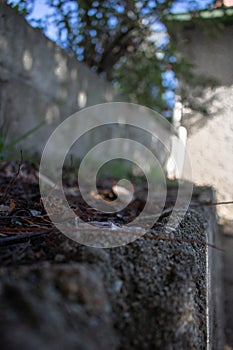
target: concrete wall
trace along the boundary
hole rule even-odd
[[[104,102],[116,101],[121,99],[111,85],[100,78],[87,67],[46,38],[39,30],[33,28],[20,16],[12,9],[0,0],[0,122],[10,121],[10,137],[19,136],[45,119],[47,125],[43,127],[34,134],[23,141],[20,145],[41,152],[48,137],[57,125],[64,119],[82,108]],[[86,142],[91,141],[86,138]]]
[[[21,142],[17,147],[40,152],[41,153],[52,131],[66,118],[85,107],[107,102],[127,100],[120,97],[110,84],[100,78],[87,67],[45,37],[40,30],[32,28],[27,22],[10,7],[0,0],[0,123],[10,121],[10,130],[9,137],[14,138],[24,133],[42,121],[46,121],[46,125],[41,128]],[[116,137],[129,137],[142,143],[148,148],[154,150],[161,164],[165,164],[168,155],[163,145],[153,139],[150,134],[142,134],[136,130],[125,130],[114,127],[105,127],[94,133],[89,133],[82,137],[80,141],[72,150],[72,154],[79,158],[83,157],[91,148],[106,139]],[[151,118],[150,113],[140,112],[138,118],[144,127],[146,118]],[[170,139],[170,127],[163,131],[167,134],[165,143],[169,151]],[[106,109],[101,117],[108,122],[111,113]],[[92,118],[98,119],[98,116],[92,114]],[[64,137],[58,147],[62,147]],[[76,124],[75,130],[80,126]]]
[[[217,201],[228,201],[233,200],[233,109],[233,47],[232,43],[233,33],[233,17],[232,20],[228,19],[228,24],[221,23],[217,21],[214,25],[208,22],[202,27],[199,25],[189,22],[180,24],[176,23],[172,32],[173,39],[177,42],[181,54],[185,56],[189,62],[193,63],[195,73],[203,78],[211,78],[217,80],[217,86],[213,88],[209,87],[205,89],[203,98],[200,102],[207,108],[209,115],[205,116],[200,113],[184,109],[183,123],[188,130],[187,148],[192,161],[193,179],[197,184],[204,185],[211,185],[216,189]],[[228,206],[218,206],[218,212],[221,217],[228,219],[233,219],[233,211],[232,204]],[[208,28],[208,23],[213,26]]]
[[[187,25],[182,28],[177,27],[177,38],[179,47],[189,60],[194,66],[194,72],[198,75],[215,79],[220,85],[229,86],[233,84],[233,71],[232,67],[233,57],[233,47],[232,43],[233,33],[233,17],[232,20],[232,24],[225,25],[219,23],[215,25],[208,20],[205,25],[203,22],[204,28],[197,24],[195,25]]]
[[[125,101],[122,97],[118,95],[111,85],[96,75],[87,67],[45,37],[40,30],[32,28],[27,22],[10,7],[0,0],[0,123],[10,122],[10,129],[9,138],[16,138],[43,121],[47,124],[21,142],[17,147],[32,151],[42,152],[47,141],[53,130],[66,118],[85,107],[112,101]],[[138,130],[129,130],[125,128],[109,127],[99,128],[97,132],[85,134],[72,149],[72,154],[80,159],[95,145],[109,138],[118,137],[131,138],[142,143],[148,148],[154,150],[157,157],[163,165],[167,161],[170,144],[170,127],[165,128],[161,122],[161,134],[165,133],[165,141],[168,151],[159,142],[154,140],[150,133],[142,135]],[[132,123],[138,118],[142,129],[146,123],[148,128],[151,126],[145,121],[151,118],[153,123],[153,117],[150,112],[137,110],[137,118],[131,111]],[[108,123],[112,114],[118,114],[122,112],[105,109],[101,115],[104,122]],[[90,114],[94,122],[89,126],[93,127],[98,117],[96,112]],[[59,149],[70,140],[59,139]],[[80,130],[80,125],[78,120],[72,130]],[[130,117],[128,112],[124,111],[126,118]],[[117,120],[122,119],[123,115],[119,115]]]

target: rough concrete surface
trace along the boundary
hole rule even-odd
[[[82,246],[59,234],[50,234],[45,237],[25,243],[21,248],[25,253],[20,255],[20,249],[12,246],[12,257],[0,271],[0,307],[1,311],[0,326],[1,350],[7,350],[22,348],[30,350],[39,349],[81,349],[85,350],[114,349],[184,349],[208,349],[209,334],[208,323],[217,320],[207,320],[208,293],[207,288],[207,250],[212,249],[206,245],[208,220],[212,217],[210,211],[194,209],[188,212],[185,218],[168,242],[156,237],[169,238],[163,227],[152,231],[153,238],[141,238],[125,246],[109,249],[93,248]],[[1,255],[4,256],[4,247],[1,247]],[[210,349],[218,349],[212,343]]]
[[[222,237],[224,253],[223,255],[224,271],[223,279],[224,277],[224,286],[223,284],[224,292],[224,300],[225,322],[225,331],[226,343],[228,347],[226,350],[230,350],[233,349],[233,275],[232,271],[233,261],[233,224],[225,225],[223,229],[223,235]]]
[[[186,86],[185,90],[192,102],[192,105],[199,105],[199,111],[183,106],[182,124],[186,127],[188,132],[187,147],[192,166],[192,181],[198,185],[205,185],[214,187],[216,190],[216,197],[218,201],[228,201],[232,200],[233,177],[231,175],[233,172],[233,120],[232,116],[233,96],[233,72],[232,68],[233,54],[233,45],[231,44],[233,35],[233,17],[225,12],[225,18],[217,17],[213,20],[205,18],[188,21],[181,20],[171,22],[169,32],[172,40],[178,47],[179,53],[188,63],[192,64],[196,82],[200,83],[199,89],[194,89],[192,85]],[[220,216],[233,221],[233,212],[231,207],[227,206],[219,206],[217,209]],[[215,10],[218,17],[218,9],[214,9],[212,15],[214,16]],[[215,80],[216,87],[208,80]],[[201,85],[204,83],[205,88]]]
[[[214,98],[211,107],[213,113],[212,117],[201,118],[202,123],[205,119],[205,123],[199,127],[192,133],[188,136],[187,147],[192,165],[192,176],[193,180],[196,184],[213,186],[216,190],[216,195],[217,201],[228,201],[232,200],[232,191],[230,190],[233,186],[233,177],[228,175],[233,173],[233,120],[232,116],[233,86],[228,87],[219,87],[208,92],[205,99]],[[233,219],[232,207],[222,205],[217,208],[219,214],[222,218]]]

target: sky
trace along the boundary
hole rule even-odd
[[[46,0],[35,0],[35,3],[33,11],[30,15],[27,16],[27,20],[32,24],[31,21],[34,17],[34,19],[39,19],[43,17],[43,16],[52,12],[46,4]],[[181,0],[173,6],[172,11],[172,12],[177,13],[187,12],[190,8],[190,2],[192,2],[193,1],[185,0]],[[56,29],[55,27],[51,25],[48,29],[46,33],[47,36],[52,40],[56,41]],[[199,9],[203,9],[207,7],[213,1],[211,0],[200,0],[198,1],[197,1]],[[17,1],[11,0],[6,0],[8,1],[6,2],[17,3]],[[161,27],[161,31],[164,31],[164,27],[162,25]]]
[[[189,1],[185,0],[181,0],[181,1],[173,6],[172,12],[176,13],[180,13],[188,11],[190,7]],[[199,9],[203,9],[207,8],[210,3],[212,3],[212,1],[210,0],[199,0],[198,3],[198,7]]]

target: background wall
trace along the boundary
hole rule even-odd
[[[232,64],[233,60],[233,47],[232,43],[233,33],[233,16],[224,19],[215,19],[215,23],[208,20],[204,20],[198,25],[191,22],[176,22],[172,31],[171,35],[178,45],[180,50],[180,54],[184,55],[188,61],[194,65],[194,72],[202,79],[214,79],[217,84],[214,88],[210,86],[204,90],[204,97],[200,100],[196,94],[197,101],[208,111],[208,115],[204,115],[190,110],[184,109],[183,122],[188,131],[187,148],[192,161],[193,179],[197,184],[213,186],[217,192],[217,201],[225,201],[233,199],[233,68]],[[218,213],[224,218],[233,220],[233,214],[232,205],[227,206],[218,206]],[[195,91],[190,90],[190,94],[195,98]]]
[[[32,28],[26,21],[11,8],[5,5],[4,1],[0,0],[0,121],[4,123],[9,121],[10,125],[9,137],[14,138],[24,133],[43,120],[47,124],[25,139],[18,147],[31,150],[35,150],[41,153],[51,133],[61,122],[74,113],[85,107],[107,102],[126,100],[117,94],[112,85],[100,78],[88,68],[48,39],[37,29]],[[166,149],[148,133],[143,135],[137,130],[125,130],[114,127],[104,127],[93,133],[86,134],[76,146],[72,149],[72,153],[79,158],[85,155],[90,148],[104,140],[115,137],[129,137],[142,143],[148,148],[154,150],[161,163],[165,164],[168,155]],[[170,126],[164,129],[166,136],[166,147],[170,148]],[[101,117],[108,122],[110,112],[106,110]],[[146,116],[144,111],[138,117],[142,122]],[[60,143],[60,148],[64,142],[64,137]],[[98,118],[98,116],[92,114],[92,118]],[[79,128],[78,121],[74,128]],[[147,116],[149,119],[151,113],[149,112]]]
[[[85,107],[104,102],[122,100],[110,84],[101,79],[86,66],[78,61],[44,36],[40,31],[29,26],[25,20],[1,0],[0,5],[0,122],[10,121],[10,137],[19,136],[45,119],[47,125],[42,128],[22,142],[21,146],[32,148],[38,151],[42,151],[49,135],[60,122],[75,112]],[[92,141],[86,138],[86,142]]]
[[[112,85],[100,78],[88,68],[48,39],[37,29],[32,28],[26,21],[11,8],[5,5],[3,0],[0,0],[0,123],[10,122],[10,130],[9,137],[14,138],[24,133],[42,121],[47,121],[45,125],[23,141],[18,147],[31,150],[35,150],[41,153],[51,133],[61,122],[74,113],[85,107],[107,102],[126,100],[117,94]],[[161,163],[165,164],[167,157],[167,152],[161,144],[153,139],[150,134],[142,134],[136,130],[126,130],[123,136],[123,129],[119,130],[113,127],[108,127],[93,134],[87,134],[73,150],[76,157],[82,157],[94,145],[106,139],[114,137],[131,137],[143,143],[146,147],[154,149]],[[166,145],[169,150],[170,138],[170,127],[163,131],[167,134]],[[108,121],[108,112],[103,117]],[[145,116],[142,112],[141,120]]]

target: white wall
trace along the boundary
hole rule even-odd
[[[204,91],[204,96],[201,102],[208,109],[209,117],[197,112],[184,110],[184,117],[183,122],[188,131],[187,148],[192,162],[193,178],[194,182],[200,185],[210,185],[215,188],[218,201],[228,201],[233,200],[233,46],[232,42],[233,34],[233,21],[230,22],[226,25],[218,23],[213,24],[210,28],[210,22],[205,23],[203,28],[190,22],[175,25],[172,35],[178,45],[181,54],[185,56],[187,60],[194,64],[194,72],[204,78],[214,78],[218,83],[215,88],[208,87]],[[233,205],[217,207],[219,215],[224,218],[233,220]]]

